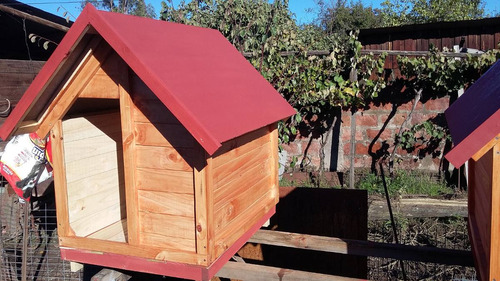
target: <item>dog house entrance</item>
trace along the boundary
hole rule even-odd
[[[77,101],[62,123],[66,184],[67,192],[69,224],[75,236],[122,242],[127,242],[126,204],[123,165],[122,140],[119,106],[116,99],[116,104],[110,100],[111,110],[88,113],[80,113],[78,109],[82,103]],[[85,103],[90,102],[86,98]]]

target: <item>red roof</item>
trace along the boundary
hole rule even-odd
[[[463,164],[485,145],[500,133],[500,62],[497,62],[482,76],[459,98],[445,111],[447,121],[454,144],[454,148],[445,156],[455,167],[459,167]]]
[[[295,111],[243,56],[216,30],[184,25],[151,19],[96,10],[92,5],[88,4],[51,56],[0,130],[0,138],[7,139],[32,108],[45,86],[59,69],[68,56],[88,30],[87,26],[93,27],[178,119],[210,155],[224,142],[293,115]]]

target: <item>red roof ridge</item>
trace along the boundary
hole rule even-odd
[[[445,111],[446,118],[455,147],[447,153],[445,157],[456,167],[460,167],[478,151],[500,133],[500,94],[500,62],[498,61],[486,72],[460,97]]]
[[[28,89],[8,119],[0,129],[0,137],[6,139],[13,133],[41,95],[51,95],[55,93],[44,93],[45,86],[79,43],[81,38],[87,33],[89,26],[93,27],[96,31],[157,96],[160,100],[185,127],[208,153],[212,154],[226,141],[293,115],[295,111],[242,55],[216,30],[167,22],[97,10],[91,4],[87,4],[80,15]]]

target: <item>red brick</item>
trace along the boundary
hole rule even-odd
[[[297,141],[286,144],[282,144],[283,149],[289,153],[291,155],[300,155],[302,150],[301,151],[300,145],[298,141]]]
[[[318,140],[316,139],[314,140],[313,140],[309,146],[308,148],[308,144],[309,142],[308,140],[302,144],[302,153],[304,153],[306,148],[307,148],[307,152],[308,156],[318,155],[319,151],[321,147]]]
[[[389,122],[389,125],[393,127],[396,126],[401,126],[405,120],[408,114],[396,113]],[[386,116],[381,116],[381,122],[384,123],[385,123],[388,117],[388,115],[384,115]]]
[[[449,106],[449,97],[445,97],[443,98],[432,100],[430,100],[425,103],[425,109],[431,111],[435,111],[444,112]]]
[[[354,160],[354,166],[357,168],[366,168],[371,166],[371,157],[356,157]]]
[[[341,139],[345,142],[346,142],[350,141],[351,137],[351,128],[349,127],[343,127],[341,130]],[[355,140],[358,141],[362,140],[364,139],[363,135],[362,130],[357,129],[355,133]]]
[[[411,111],[411,110],[413,106],[413,101],[409,101],[411,102],[408,102],[399,106],[398,109],[400,111]],[[415,110],[422,110],[423,108],[423,104],[419,101],[416,106]]]
[[[342,120],[342,125],[345,126],[350,126],[351,114],[350,112],[343,111],[342,114],[341,118]]]
[[[350,154],[350,143],[346,143],[345,145],[344,143],[343,150],[344,156],[348,157]]]
[[[411,123],[412,126],[418,124],[422,123],[436,116],[436,113],[430,113],[426,114],[421,112],[416,112],[412,114],[412,118]]]
[[[357,115],[356,118],[356,126],[373,127],[378,125],[378,116],[373,114],[367,114],[363,115]]]
[[[380,134],[379,139],[384,140],[386,140],[393,137],[393,130],[391,129],[387,129],[387,128]],[[380,130],[378,129],[367,129],[366,132],[367,136],[369,140],[372,140],[379,134]]]
[[[355,151],[356,155],[368,155],[368,146],[361,143],[356,143],[356,146]]]
[[[377,142],[374,143],[371,149],[372,154],[373,153],[377,151],[382,148],[382,143],[377,141]]]

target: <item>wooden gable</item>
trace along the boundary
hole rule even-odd
[[[214,31],[97,11],[91,6],[87,6],[28,90],[16,109],[0,129],[0,136],[36,131],[40,136],[51,134],[59,237],[62,257],[69,260],[185,278],[202,279],[212,276],[251,236],[274,212],[278,197],[278,121],[294,113],[293,109],[222,36]],[[143,27],[146,34],[164,30],[181,35],[199,45],[207,42],[195,42],[198,35],[213,41],[206,59],[186,53],[159,57],[139,47],[149,40],[137,40],[118,22],[130,25],[129,21]],[[197,73],[175,65],[188,65],[192,62],[204,71]],[[178,40],[159,40],[164,48],[173,48],[169,44]],[[182,50],[183,45],[173,45],[174,49]],[[209,70],[210,78],[201,75]],[[214,64],[214,57],[223,63]]]
[[[452,137],[455,146],[445,157],[456,167],[460,167],[468,160],[468,217],[470,238],[477,271],[480,280],[494,280],[500,278],[500,162],[500,112],[500,63],[497,62],[475,83],[445,112]]]

